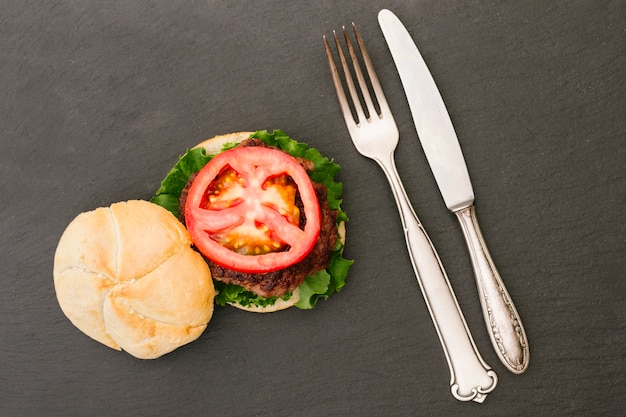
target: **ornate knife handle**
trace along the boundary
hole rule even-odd
[[[502,363],[513,373],[520,374],[527,369],[529,362],[529,349],[525,331],[521,319],[499,274],[489,253],[478,224],[474,207],[473,205],[455,212],[460,222],[470,254],[475,275],[484,317],[492,343]]]
[[[473,401],[481,403],[485,400],[487,394],[495,389],[497,382],[497,375],[482,359],[475,345],[438,255],[412,207],[397,173],[392,155],[388,160],[377,160],[390,183],[401,217],[411,261],[433,322],[436,329],[448,363],[451,375],[450,385],[452,394],[460,401]]]

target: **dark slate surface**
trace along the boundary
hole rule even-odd
[[[5,416],[414,416],[612,416],[622,414],[624,400],[625,286],[624,173],[625,147],[625,6],[619,1],[517,2],[397,1],[303,2],[133,1],[98,2],[68,1],[2,1],[0,17],[1,234],[0,351],[0,415]],[[185,148],[217,133],[278,128],[332,156],[343,167],[344,207],[350,216],[346,255],[356,260],[346,290],[309,312],[294,310],[263,316],[220,307],[202,338],[156,361],[140,361],[94,342],[73,327],[58,308],[52,281],[52,262],[56,244],[66,225],[80,212],[123,200],[150,197],[167,171]],[[322,47],[322,36],[355,20],[364,35],[401,132],[396,162],[413,204],[438,249],[480,351],[499,376],[499,385],[483,404],[457,402],[449,393],[449,372],[410,265],[397,212],[385,179],[374,163],[355,153],[340,115]],[[420,47],[441,90],[457,130],[477,196],[478,215],[493,256],[523,318],[531,346],[530,369],[520,377],[507,372],[493,353],[482,320],[468,256],[455,217],[446,211],[418,143],[397,73],[377,24],[376,13],[383,7],[392,9],[403,20]]]

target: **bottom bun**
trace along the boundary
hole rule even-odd
[[[224,145],[229,144],[237,144],[251,137],[254,132],[249,132],[243,131],[241,132],[237,132],[226,134],[216,136],[205,140],[194,147],[195,148],[204,147],[208,155],[216,155],[222,152]]]

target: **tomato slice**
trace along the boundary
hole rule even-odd
[[[314,247],[320,232],[320,207],[311,181],[305,170],[293,157],[276,149],[264,147],[237,147],[217,155],[199,172],[190,188],[185,205],[185,220],[194,244],[207,258],[226,268],[242,272],[261,273],[282,269],[301,261]],[[295,203],[296,195],[300,196],[304,212],[304,227],[300,227],[300,210]]]

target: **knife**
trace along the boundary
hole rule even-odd
[[[397,17],[391,11],[384,9],[378,13],[379,23],[394,60],[406,94],[419,138],[433,174],[446,205],[459,219],[471,258],[483,314],[492,344],[501,362],[513,373],[520,374],[527,369],[529,361],[529,349],[526,334],[519,315],[489,253],[478,224],[474,203],[474,193],[465,162],[454,128],[442,98],[425,62],[407,30]]]

